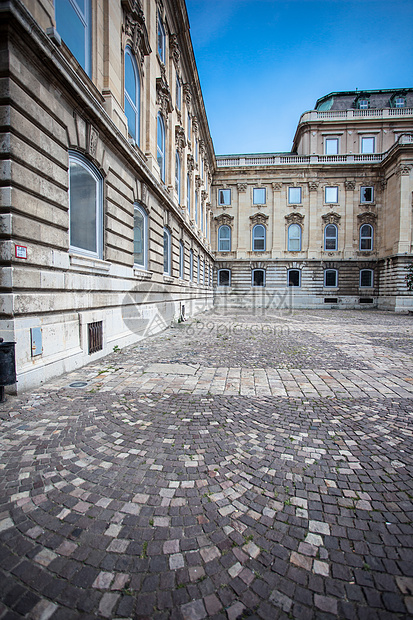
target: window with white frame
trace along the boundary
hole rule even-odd
[[[194,254],[192,249],[190,249],[190,280],[192,283],[193,279],[194,261]]]
[[[372,288],[373,286],[373,270],[371,269],[361,269],[360,272],[360,285],[359,283],[360,288]]]
[[[288,251],[301,251],[301,244],[302,230],[300,225],[293,223],[288,228]]]
[[[221,225],[218,230],[218,252],[227,252],[231,251],[231,228],[227,225]]]
[[[291,204],[301,204],[302,200],[302,188],[300,187],[289,187],[288,190],[288,203]]]
[[[357,103],[358,109],[368,109],[369,107],[369,99],[365,98],[360,98]]]
[[[226,206],[231,204],[231,190],[229,189],[220,189],[222,190],[218,190],[218,204],[221,206]]]
[[[369,224],[363,224],[360,228],[360,240],[359,249],[362,251],[371,251],[373,248],[373,227]]]
[[[181,240],[179,244],[179,277],[180,279],[184,279],[184,244],[182,240]]]
[[[187,130],[188,140],[191,141],[191,116],[189,112],[187,114]]]
[[[191,215],[191,180],[190,173],[188,173],[187,176],[187,208],[189,216]]]
[[[370,203],[374,201],[374,188],[371,186],[362,186],[360,190],[360,199],[361,203]]]
[[[324,234],[324,250],[329,251],[336,251],[338,248],[338,227],[334,224],[329,224],[325,227]]]
[[[195,213],[194,215],[195,223],[198,223],[198,191],[195,191]]]
[[[339,139],[337,138],[325,138],[325,154],[328,155],[337,155],[339,151]]]
[[[79,153],[73,151],[69,153],[69,216],[70,250],[98,258],[102,258],[103,250],[103,179],[97,169],[85,158]]]
[[[218,269],[217,280],[218,286],[230,286],[231,280],[231,271],[227,269],[220,269],[219,271]]]
[[[175,162],[175,188],[177,195],[179,205],[181,202],[181,161],[180,156],[178,151],[176,151]]]
[[[89,77],[91,77],[91,0],[55,0],[55,8],[56,26],[60,36],[78,62]]]
[[[134,264],[143,269],[147,269],[148,239],[148,216],[145,210],[139,205],[134,204]]]
[[[253,227],[252,234],[252,251],[265,251],[266,247],[266,230],[264,226],[260,224],[258,224]]]
[[[265,285],[265,270],[261,269],[253,269],[252,272],[252,286],[260,287],[264,287]]]
[[[266,204],[266,188],[253,188],[253,204],[255,205],[259,205]]]
[[[338,187],[336,186],[329,186],[325,187],[325,203],[328,204],[333,204],[338,203]]]
[[[195,140],[195,161],[198,162],[199,152],[198,140]]]
[[[289,269],[287,273],[287,278],[288,286],[291,287],[300,287],[301,285],[301,270],[299,269]]]
[[[162,115],[158,112],[157,123],[157,162],[160,170],[160,174],[161,180],[165,182],[165,128],[164,121]]]
[[[164,228],[164,250],[163,254],[164,262],[164,275],[171,275],[171,235],[170,231],[166,228]]]
[[[181,111],[182,99],[182,88],[181,81],[178,75],[176,75],[176,106],[177,110]]]
[[[158,12],[157,40],[157,48],[159,59],[165,64],[165,55],[166,41],[165,28],[160,15]]]
[[[202,201],[201,200],[200,209],[200,224],[201,230],[203,233],[204,229],[204,210]]]
[[[198,285],[200,282],[200,266],[201,264],[200,257],[198,254],[197,261],[197,279]]]
[[[205,273],[205,261],[202,261],[202,280],[204,285],[206,284]]]
[[[361,140],[361,153],[364,154],[370,154],[375,153],[375,138],[373,137],[362,137]]]
[[[337,288],[338,286],[338,271],[335,269],[326,269],[324,272],[324,287],[329,288],[329,287],[333,288]]]
[[[401,96],[394,98],[394,107],[397,108],[401,108],[405,107],[406,103],[406,101],[404,97],[399,97]]]
[[[134,55],[130,47],[128,45],[125,50],[125,90],[124,94],[125,100],[125,114],[127,118],[128,126],[128,132],[132,139],[139,145],[140,143],[140,80],[137,63]]]

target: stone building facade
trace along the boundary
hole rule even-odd
[[[108,1],[86,0],[12,0],[0,2],[2,157],[0,197],[1,308],[0,335],[6,340],[15,340],[19,389],[28,388],[50,377],[79,366],[163,328],[173,320],[211,307],[213,260],[210,244],[210,192],[215,159],[192,48],[185,1],[128,0]]]
[[[216,303],[222,306],[320,308],[378,308],[405,311],[413,308],[413,300],[405,285],[405,268],[413,254],[413,89],[333,93],[317,101],[315,109],[302,115],[297,128],[291,153],[217,156],[217,171],[214,177],[213,206],[213,242],[216,272]]]
[[[215,157],[189,32],[185,0],[0,0],[1,125],[0,228],[0,336],[15,343],[19,390],[30,387],[159,331],[171,322],[218,305],[258,307],[377,307],[402,310],[413,307],[404,283],[404,267],[412,252],[413,90],[334,93],[317,101],[316,109],[301,116],[291,153]]]

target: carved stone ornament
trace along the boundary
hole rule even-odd
[[[295,213],[289,213],[291,214],[285,216],[286,224],[288,225],[293,224],[297,224],[302,225],[304,220],[305,216],[299,213],[293,212]]]
[[[348,180],[346,181],[345,182],[345,189],[348,190],[352,191],[355,190],[356,184],[356,182],[352,180]]]
[[[193,132],[197,134],[199,129],[198,120],[196,116],[193,116],[192,119],[192,126]]]
[[[148,189],[145,183],[141,183],[141,202],[146,205],[147,205],[148,195]]]
[[[187,157],[187,168],[189,173],[193,172],[195,168],[195,162],[194,157],[190,154],[188,154]]]
[[[400,164],[397,170],[398,177],[399,176],[407,176],[409,175],[412,168],[413,167],[407,164]]]
[[[369,212],[364,212],[362,213],[357,215],[357,220],[358,218],[359,225],[366,224],[375,225],[377,219],[377,215],[375,213]]]
[[[183,85],[183,90],[185,97],[187,106],[189,107],[191,103],[192,95],[191,88],[189,83],[187,83]]]
[[[257,213],[251,216],[250,217],[251,225],[261,224],[266,225],[268,218],[269,220],[269,216],[262,213]]]
[[[90,125],[89,124],[88,145],[88,151],[91,157],[95,159],[97,151],[97,147],[99,136],[98,132],[94,126]]]
[[[195,180],[195,185],[196,189],[198,189],[202,186],[203,182],[200,176],[198,175],[196,175]]]
[[[247,191],[247,184],[245,183],[241,183],[237,184],[237,189],[239,193],[242,193]]]
[[[208,198],[208,192],[206,190],[202,190],[201,193],[201,200],[204,201]]]
[[[186,139],[185,132],[184,128],[179,125],[175,125],[175,141],[176,147],[180,155],[182,155],[184,149],[186,144]]]
[[[159,105],[165,121],[167,120],[168,114],[172,112],[173,108],[172,101],[172,97],[170,91],[169,86],[166,79],[166,72],[165,67],[161,65],[161,77],[156,78],[156,101],[157,105]]]
[[[326,224],[333,224],[340,225],[341,215],[335,212],[333,212],[322,215],[322,219],[325,225]]]
[[[273,184],[272,182],[272,189],[275,191],[281,191],[282,187],[282,183],[278,182],[274,182]]]
[[[202,157],[204,155],[205,151],[205,143],[203,139],[199,140],[199,151]]]
[[[319,186],[319,182],[317,181],[309,181],[308,185],[309,187],[309,191],[317,191]]]
[[[224,213],[223,213],[218,216],[215,216],[214,219],[219,226],[222,225],[227,225],[231,226],[234,219],[234,217],[228,214]]]
[[[385,190],[387,186],[387,179],[382,179],[380,182],[380,187],[381,191],[385,191]]]
[[[122,6],[124,13],[124,17],[123,30],[126,36],[131,39],[131,46],[136,58],[140,59],[140,64],[143,66],[144,56],[151,53],[148,34],[146,27],[144,14],[139,0],[122,0]]]
[[[181,51],[180,53],[180,48],[178,42],[178,38],[177,34],[171,34],[169,38],[169,40],[170,54],[177,69],[179,66]]]

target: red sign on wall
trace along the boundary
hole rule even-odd
[[[15,254],[16,258],[28,259],[27,258],[27,246],[15,245]]]

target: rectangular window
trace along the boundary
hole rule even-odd
[[[373,137],[362,137],[361,140],[361,153],[366,154],[375,153],[375,138]]]
[[[374,193],[373,188],[374,187],[368,186],[362,186],[361,189],[360,195],[360,199],[361,203],[369,203],[373,202]]]
[[[191,117],[188,111],[187,118],[187,128],[188,140],[191,141]]]
[[[367,269],[362,269],[364,270],[360,270],[360,287],[364,287],[369,288],[373,287],[373,270]]]
[[[301,187],[289,187],[288,190],[288,203],[291,204],[301,204],[302,198],[302,192]]]
[[[300,287],[301,271],[298,269],[291,269],[289,270],[288,271],[288,286],[291,287]]]
[[[229,270],[222,269],[218,271],[218,286],[230,286],[230,278],[231,274],[230,270]]]
[[[261,269],[254,269],[252,272],[252,286],[264,287],[265,285],[265,271]]]
[[[182,241],[180,243],[179,266],[179,275],[180,279],[183,279],[184,277],[184,245]]]
[[[325,154],[328,155],[337,155],[338,153],[339,146],[339,142],[338,138],[326,138],[325,141]]]
[[[338,274],[337,270],[333,269],[326,269],[324,273],[324,286],[327,287],[337,287],[338,283]]]
[[[266,189],[264,188],[254,188],[253,191],[253,204],[266,204]]]
[[[55,4],[56,26],[61,37],[73,55],[87,74],[91,77],[91,13],[90,0],[56,0]]]
[[[180,78],[179,78],[177,74],[176,79],[176,104],[177,110],[181,110],[182,91]]]
[[[334,203],[338,203],[338,187],[325,187],[325,203],[330,204]]]
[[[160,16],[158,13],[158,17],[157,48],[159,57],[163,64],[164,62],[165,64],[165,29]]]
[[[223,189],[218,191],[218,203],[220,206],[225,205],[230,205],[231,203],[231,190],[229,189]]]

